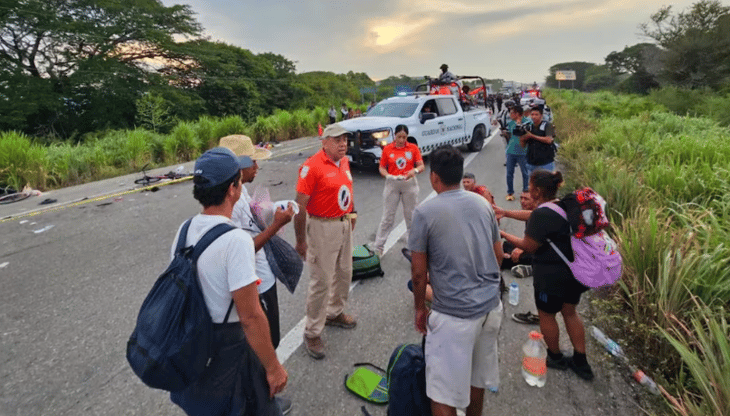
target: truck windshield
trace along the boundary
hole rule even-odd
[[[418,105],[417,103],[393,103],[383,102],[372,108],[367,114],[367,116],[392,117],[407,118],[413,115]]]

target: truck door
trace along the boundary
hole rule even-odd
[[[435,99],[430,99],[424,103],[420,111],[421,114],[428,113],[435,113],[435,118],[430,120],[426,120],[421,129],[421,136],[418,140],[419,150],[423,153],[427,153],[435,149],[438,145],[442,143],[442,135],[441,124],[442,118]]]
[[[437,103],[441,117],[438,118],[441,131],[441,144],[447,143],[453,145],[458,145],[463,144],[465,140],[464,127],[464,116],[462,112],[458,111],[456,102],[454,98],[450,96],[448,97],[442,97],[437,99]]]

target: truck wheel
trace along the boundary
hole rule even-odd
[[[485,131],[483,126],[477,126],[473,133],[471,142],[467,146],[469,150],[473,152],[477,152],[481,150],[484,144],[485,138]]]

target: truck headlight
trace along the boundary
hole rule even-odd
[[[381,130],[383,131],[379,131],[371,133],[371,137],[372,137],[379,140],[382,139],[384,139],[390,136],[390,131],[388,130]]]

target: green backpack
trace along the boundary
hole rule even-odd
[[[377,254],[366,245],[361,245],[353,248],[353,266],[352,279],[353,281],[377,276],[384,276],[384,273],[381,267],[380,259]]]
[[[388,403],[388,385],[384,370],[370,363],[357,363],[353,365],[356,369],[353,374],[345,376],[345,386],[347,390],[359,397],[371,403],[383,405]],[[367,367],[372,367],[381,373],[376,373]]]

